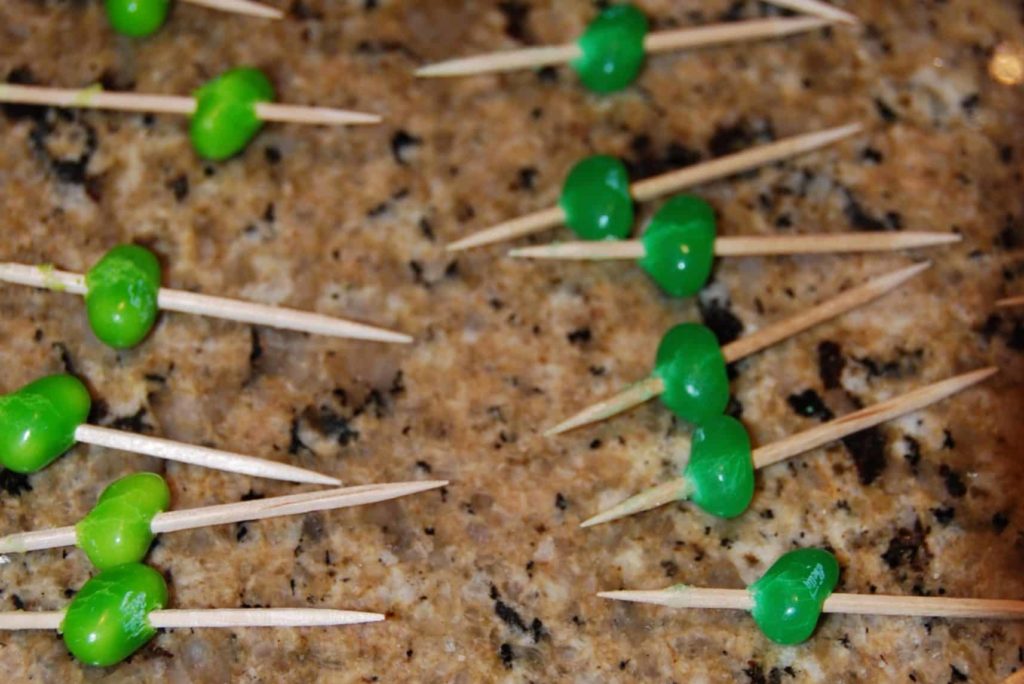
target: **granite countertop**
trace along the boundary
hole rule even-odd
[[[195,158],[179,117],[5,108],[0,116],[0,187],[4,225],[0,259],[84,270],[115,242],[136,241],[158,252],[168,285],[353,317],[415,334],[410,348],[322,338],[175,314],[163,314],[150,339],[133,351],[115,353],[92,338],[78,297],[0,285],[0,391],[65,368],[85,379],[97,400],[92,419],[101,424],[246,452],[336,474],[348,484],[447,477],[448,488],[375,506],[163,535],[149,558],[168,578],[175,607],[316,606],[386,611],[387,622],[353,628],[182,630],[162,633],[127,662],[106,671],[79,666],[52,632],[0,634],[2,681],[326,681],[995,682],[1024,665],[1024,623],[827,616],[809,643],[788,649],[768,643],[746,614],[625,605],[596,599],[597,590],[689,584],[741,588],[793,545],[828,545],[841,561],[840,591],[1024,598],[1023,460],[1024,310],[993,312],[995,298],[1024,291],[1023,91],[993,82],[987,67],[996,45],[1024,43],[1023,8],[1016,2],[844,1],[866,24],[777,41],[654,57],[636,86],[612,98],[587,95],[566,68],[444,81],[414,81],[414,66],[461,54],[570,40],[593,13],[590,1],[269,0],[289,13],[276,24],[231,17],[179,3],[162,32],[143,42],[113,36],[98,3],[15,0],[0,4],[0,79],[183,94],[230,65],[251,64],[268,70],[283,100],[380,112],[384,125],[348,130],[270,124],[237,160],[208,165]],[[689,431],[657,403],[557,439],[542,438],[541,429],[647,373],[661,333],[677,321],[704,321],[727,341],[925,254],[723,260],[699,300],[668,300],[631,263],[527,263],[503,258],[504,246],[451,255],[444,244],[499,221],[554,204],[565,171],[580,157],[597,151],[622,156],[635,179],[777,138],[853,121],[866,132],[826,150],[698,189],[720,213],[722,234],[913,230],[957,231],[963,243],[927,252],[935,267],[887,298],[736,364],[733,410],[759,445],[929,382],[992,363],[1003,370],[995,379],[931,408],[760,473],[751,511],[734,521],[716,520],[685,503],[585,531],[577,523],[624,496],[669,477],[686,461]],[[140,468],[165,474],[177,509],[294,492],[298,487],[81,446],[29,478],[0,472],[0,533],[70,524],[85,513],[105,483]],[[0,609],[58,610],[91,573],[83,553],[72,549],[10,557],[0,568]],[[778,13],[758,2],[641,0],[656,29]],[[560,228],[535,237],[540,242],[569,235]]]

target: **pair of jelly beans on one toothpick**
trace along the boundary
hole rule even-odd
[[[653,217],[641,240],[644,247],[644,255],[638,264],[668,294],[679,297],[695,295],[708,280],[713,262],[716,225],[714,210],[703,200],[693,196],[684,195],[671,198]],[[631,233],[635,215],[627,171],[621,161],[611,156],[597,155],[582,159],[569,171],[558,203],[566,216],[565,223],[583,240],[625,239]]]

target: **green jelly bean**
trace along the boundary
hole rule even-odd
[[[627,171],[622,162],[614,157],[603,155],[594,155],[586,158],[577,163],[570,171],[563,186],[559,204],[566,216],[566,224],[583,240],[622,239],[629,235],[634,219],[634,208]]]
[[[60,628],[66,646],[77,659],[89,665],[106,666],[116,664],[134,652],[153,637],[157,632],[149,623],[149,613],[164,608],[168,598],[167,586],[161,574],[148,566],[136,563],[129,563],[104,570],[88,581],[76,595],[67,609]]]
[[[724,357],[713,333],[703,325],[688,323],[672,327],[662,339],[658,347],[653,375],[662,379],[665,389],[660,399],[673,413],[692,423],[701,423],[723,412],[729,400],[729,386]]]
[[[120,349],[135,346],[148,334],[154,324],[158,310],[157,301],[161,278],[160,266],[156,258],[148,249],[135,245],[120,245],[112,249],[89,270],[85,279],[87,290],[85,299],[90,326],[98,339],[112,347]]]
[[[672,198],[655,214],[641,239],[645,253],[639,261],[640,265],[662,289],[672,296],[681,297],[694,295],[704,286],[710,274],[714,256],[715,218],[713,209],[704,201],[697,197],[684,195]]]
[[[75,429],[86,421],[91,407],[91,398],[83,383],[71,375],[57,374],[41,378],[10,394],[0,396],[0,464],[14,472],[29,473],[40,470],[66,451],[75,443]]]
[[[754,470],[750,440],[747,431],[739,421],[727,415],[712,416],[697,427],[691,441],[691,456],[684,472],[692,491],[690,498],[704,510],[719,517],[732,518],[744,512],[751,502],[754,488]]]
[[[170,501],[170,492],[163,478],[153,473],[136,473],[120,479],[109,485],[101,494],[96,505],[76,526],[77,541],[92,563],[101,570],[126,563],[140,562],[146,554],[155,536],[151,529],[151,523],[156,514],[166,510]]]
[[[115,31],[124,35],[135,37],[142,37],[150,35],[157,31],[164,23],[169,9],[169,0],[105,0],[105,7],[108,19]]]
[[[623,89],[635,80],[643,63],[645,54],[644,40],[649,28],[646,16],[633,5],[623,4],[609,7],[601,12],[589,25],[577,43],[582,55],[571,63],[586,87],[595,92],[608,93]]]
[[[190,123],[190,136],[193,146],[201,157],[212,160],[223,160],[240,152],[262,127],[263,121],[256,114],[256,103],[271,101],[276,97],[273,87],[263,72],[253,68],[236,68],[229,71],[203,85],[195,94],[197,105]]]
[[[839,566],[834,556],[827,551],[815,548],[793,550],[780,557],[763,576],[748,588],[754,600],[753,617],[766,636],[777,643],[789,645],[801,643],[810,637],[817,623],[825,601],[835,588],[839,574]]]

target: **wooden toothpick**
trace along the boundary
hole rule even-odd
[[[330,336],[403,344],[413,342],[410,336],[360,323],[309,312],[176,290],[161,288],[158,294],[158,308],[166,310],[208,316],[252,324]],[[13,263],[0,263],[0,280],[18,284],[81,295],[86,294],[85,275],[57,270],[51,268]]]
[[[276,8],[250,0],[184,0],[192,4],[230,13],[242,14],[255,17],[279,20],[284,17],[284,13]]]
[[[1012,297],[1004,298],[997,301],[994,305],[998,308],[1009,308],[1024,305],[1024,296],[1014,296]]]
[[[787,138],[633,183],[629,189],[635,201],[644,202],[706,182],[719,179],[815,150],[860,132],[863,126],[855,123]],[[560,206],[551,208],[523,216],[475,233],[447,246],[447,251],[458,251],[528,235],[563,224],[567,218]]]
[[[200,628],[287,627],[348,625],[383,621],[386,617],[382,614],[369,612],[312,608],[255,608],[251,609],[168,609],[151,611],[148,616],[150,624],[157,629]],[[0,630],[58,630],[64,618],[65,611],[0,611]]]
[[[846,12],[819,0],[766,0],[771,4],[788,9],[832,20],[838,22],[856,25],[860,23],[859,19],[851,13]]]
[[[997,599],[979,599],[924,596],[906,596],[875,594],[850,594],[838,593],[830,595],[825,601],[821,612],[872,615],[923,617],[968,618],[1011,620],[1024,619],[1024,601]],[[751,610],[754,606],[753,597],[747,589],[716,589],[678,585],[667,589],[644,591],[612,591],[599,593],[598,597],[616,600],[652,604],[676,608]]]
[[[106,92],[96,87],[80,89],[66,89],[27,85],[0,83],[0,102],[68,108],[82,108],[174,114],[189,116],[195,112],[197,104],[194,97],[118,92]],[[266,121],[287,122],[320,125],[358,125],[379,123],[382,119],[377,115],[330,108],[281,104],[269,102],[258,102],[255,106],[256,116]]]
[[[240,454],[133,433],[120,431],[83,423],[76,428],[74,435],[76,441],[118,450],[127,451],[223,471],[244,474],[262,478],[313,484],[340,485],[339,479],[299,467]]]
[[[738,236],[722,236],[715,239],[715,255],[723,257],[874,252],[890,251],[928,247],[954,243],[962,240],[962,235],[936,232],[861,232],[855,233],[792,235]],[[644,246],[640,240],[618,240],[614,241],[586,241],[558,243],[510,250],[508,256],[516,258],[590,260],[639,259],[645,256]]]
[[[743,337],[721,348],[726,363],[731,363],[814,326],[879,298],[929,267],[930,262],[923,262],[873,279],[791,317],[770,325],[748,336]],[[546,436],[557,435],[582,426],[605,419],[634,407],[664,392],[664,383],[660,378],[652,376],[637,383],[610,398],[589,407],[545,432]]]
[[[643,41],[646,53],[654,53],[781,37],[817,29],[829,25],[833,20],[816,17],[799,17],[782,19],[764,19],[717,24],[699,27],[649,33]],[[445,61],[420,67],[415,73],[417,77],[454,77],[537,68],[568,63],[582,56],[579,44],[573,43],[563,45],[529,48],[497,52]]]
[[[151,520],[151,532],[155,534],[226,524],[358,506],[394,499],[445,486],[448,481],[411,481],[354,486],[330,490],[323,490],[256,500],[159,513]],[[0,538],[0,554],[18,553],[77,545],[77,534],[75,526],[64,527],[11,534]]]
[[[970,372],[917,389],[758,448],[752,452],[754,467],[760,469],[814,449],[852,434],[926,407],[983,381],[996,373],[998,369],[989,367]],[[676,478],[631,497],[619,504],[583,522],[580,527],[588,527],[608,522],[665,505],[689,497],[689,484],[685,478]]]

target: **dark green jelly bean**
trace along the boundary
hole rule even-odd
[[[634,219],[634,204],[630,192],[628,175],[624,164],[613,156],[595,155],[581,160],[570,171],[563,186],[559,204],[566,216],[566,224],[583,240],[622,239],[629,235]]]
[[[141,342],[153,327],[158,311],[158,296],[161,278],[160,266],[156,258],[148,249],[135,245],[120,245],[112,249],[87,272],[85,281],[87,289],[85,299],[90,326],[98,339],[112,347],[120,349],[132,347]]]
[[[586,87],[595,92],[608,93],[623,89],[635,80],[643,63],[645,54],[644,40],[649,28],[647,17],[633,5],[623,4],[609,7],[601,12],[589,25],[578,41],[582,55],[571,63]]]
[[[691,442],[691,455],[684,472],[692,491],[690,498],[704,510],[719,517],[730,518],[738,516],[746,510],[752,499],[754,487],[754,470],[750,440],[747,431],[739,421],[727,415],[709,417],[695,429]]]
[[[780,557],[763,576],[748,588],[754,599],[753,617],[766,636],[777,643],[789,645],[801,643],[810,637],[818,621],[824,602],[833,591],[839,577],[839,566],[833,554],[821,549],[809,548],[789,552]]]
[[[29,473],[40,470],[66,451],[75,443],[75,429],[86,421],[91,407],[91,398],[85,386],[75,377],[62,373],[41,378],[10,394],[0,396],[0,464],[14,472]]]
[[[166,605],[168,596],[166,584],[160,573],[146,565],[129,563],[104,570],[88,581],[71,601],[61,625],[64,642],[71,653],[80,661],[93,666],[108,666],[120,662],[150,640],[157,632],[149,623],[149,612],[162,609]]]
[[[136,473],[117,480],[102,492],[95,507],[76,526],[77,542],[95,566],[101,570],[126,563],[140,562],[146,554],[155,536],[150,527],[155,515],[167,509],[170,501],[170,492],[163,478],[153,473]]]
[[[222,160],[239,153],[258,132],[264,123],[256,114],[256,103],[271,101],[276,97],[273,87],[263,72],[253,68],[237,68],[227,72],[203,85],[195,94],[197,105],[190,123],[190,136],[193,146],[201,157],[212,160]]]
[[[715,218],[713,208],[700,198],[685,195],[672,198],[655,214],[641,239],[645,253],[639,261],[640,265],[662,289],[672,296],[681,297],[694,295],[704,286],[710,274],[714,256]]]
[[[105,0],[105,8],[109,22],[116,32],[133,37],[142,37],[150,35],[157,31],[164,23],[169,9],[169,0]]]
[[[692,423],[701,423],[723,412],[729,400],[729,386],[724,357],[713,333],[703,325],[687,323],[673,327],[666,333],[658,347],[653,374],[663,380],[665,387],[660,399],[673,413]]]

